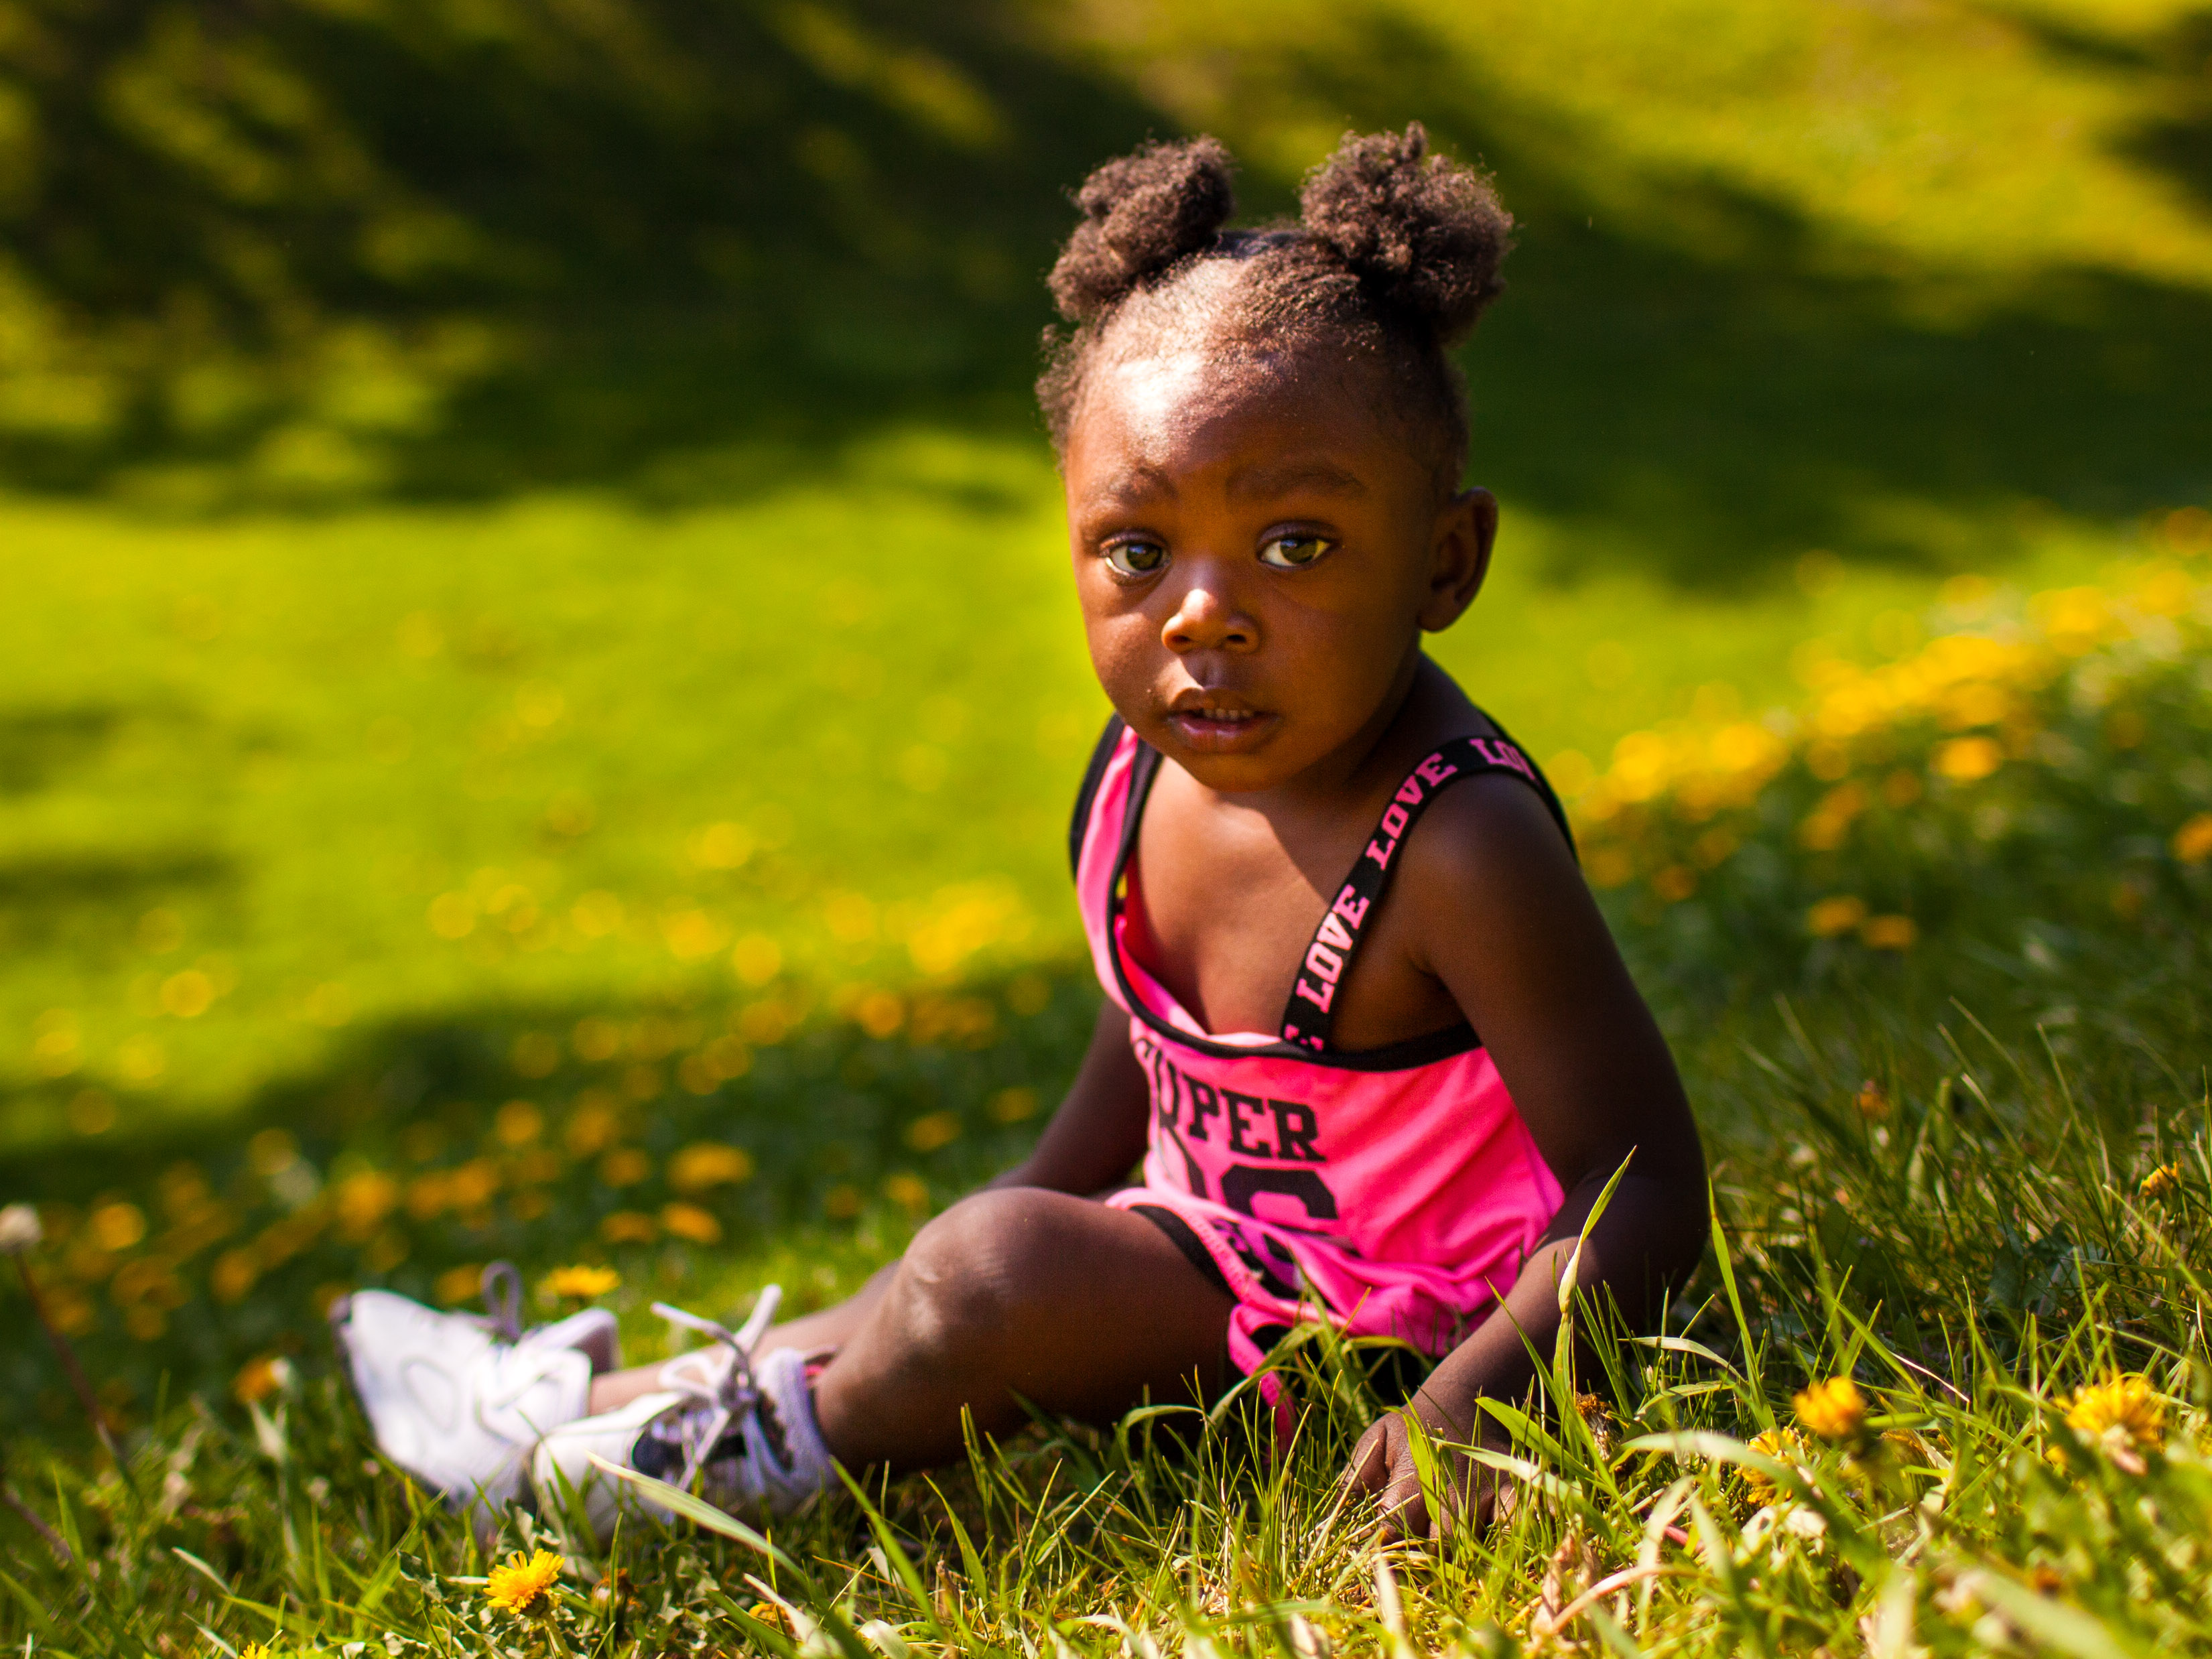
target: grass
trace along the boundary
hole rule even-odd
[[[478,1009],[569,1011],[734,994],[784,978],[819,996],[1068,962],[1079,949],[1060,848],[1065,807],[1103,712],[1073,623],[1048,467],[1024,449],[915,433],[855,457],[846,477],[737,507],[656,517],[601,499],[533,500],[496,509],[382,509],[319,523],[118,524],[105,508],[15,508],[12,601],[0,638],[12,672],[0,727],[2,1013],[22,1044],[0,1059],[0,1139],[21,1150],[86,1143],[70,1126],[119,1122],[128,1136],[252,1124],[368,1033],[475,1019]],[[1628,731],[1697,710],[1753,714],[1790,701],[1793,641],[1818,627],[1832,643],[1910,638],[1929,579],[1811,563],[1811,582],[1731,599],[1679,592],[1626,571],[1557,588],[1539,574],[1551,527],[1523,518],[1510,531],[1494,586],[1439,654],[1572,785]],[[2094,572],[2126,541],[2063,527],[2035,543],[2015,576]],[[70,649],[73,618],[98,614],[103,625]]]
[[[1472,347],[1476,475],[1501,492],[1507,526],[1494,589],[1438,653],[1570,781],[1605,766],[1621,737],[1674,718],[1786,705],[1800,643],[1896,650],[1951,575],[2049,587],[2148,553],[2167,514],[2212,491],[2195,348],[2211,336],[2194,13],[2153,1],[1862,12],[1680,0],[1622,26],[1608,7],[1508,8],[1476,25],[1416,5],[1342,7],[892,11],[811,7],[713,22],[681,6],[501,18],[287,7],[224,24],[0,9],[0,51],[30,143],[0,183],[0,1146],[26,1155],[252,1129],[383,1032],[744,994],[775,965],[811,998],[1065,963],[1073,953],[1055,826],[1103,708],[1080,659],[1057,565],[1054,489],[1024,392],[1068,182],[1144,133],[1214,126],[1243,154],[1251,210],[1275,211],[1340,126],[1425,118],[1443,143],[1492,164],[1522,222],[1511,290]],[[499,191],[463,157],[503,157]]]
[[[1438,653],[1571,784],[1638,729],[1789,703],[1797,647],[1902,649],[1944,580],[1972,572],[2026,589],[2089,579],[2152,550],[2167,514],[2212,490],[2193,344],[2209,337],[2193,13],[2154,3],[1851,13],[1681,2],[1620,27],[1607,8],[1509,9],[1477,27],[1405,3],[1192,14],[1106,4],[1042,19],[959,7],[923,18],[819,7],[710,24],[684,7],[505,19],[283,8],[225,25],[0,11],[29,145],[0,194],[9,239],[0,294],[0,1146],[23,1156],[240,1137],[339,1079],[352,1051],[540,1012],[548,1023],[783,987],[811,1001],[1066,964],[1076,942],[1058,863],[1056,824],[1103,708],[1081,661],[1058,568],[1054,485],[1024,390],[1068,181],[1146,131],[1215,126],[1244,155],[1250,208],[1271,212],[1341,125],[1425,118],[1443,144],[1489,161],[1523,222],[1512,289],[1472,347],[1476,475],[1501,491],[1507,526],[1494,587]],[[501,191],[455,158],[505,157]]]
[[[1656,1340],[1622,1341],[1589,1309],[1606,1376],[1574,1376],[1561,1356],[1532,1415],[1502,1408],[1517,1502],[1489,1532],[1381,1552],[1331,1479],[1373,1406],[1347,1356],[1316,1344],[1291,1355],[1310,1405],[1285,1458],[1255,1457],[1227,1420],[1189,1443],[1156,1411],[1101,1433],[1047,1422],[952,1471],[837,1498],[764,1538],[733,1523],[583,1551],[519,1511],[489,1543],[434,1510],[367,1451],[358,1419],[316,1349],[289,1349],[287,1312],[320,1274],[370,1271],[457,1301],[485,1252],[612,1261],[631,1336],[656,1292],[726,1308],[773,1272],[817,1302],[897,1247],[907,1223],[1016,1146],[1046,1079],[1078,1049],[1087,1000],[1041,975],[771,1031],[765,1000],[625,1027],[602,1018],[457,1055],[416,1108],[373,1098],[360,1117],[260,1136],[232,1169],[177,1166],[142,1204],[51,1205],[38,1268],[62,1323],[89,1324],[94,1284],[145,1326],[188,1314],[195,1333],[270,1342],[232,1381],[246,1415],[142,1385],[127,1413],[128,1475],[95,1455],[10,1451],[23,1538],[8,1574],[9,1635],[64,1652],[330,1648],[374,1638],[396,1651],[791,1650],[1464,1651],[1604,1644],[1618,1650],[2197,1651],[2212,1641],[2196,1553],[2212,1509],[2212,1385],[2200,1339],[2212,1170],[2195,929],[2212,869],[2212,784],[2198,758],[2212,715],[2212,590],[2190,564],[2160,561],[2118,586],[1984,614],[1889,665],[1829,666],[1797,732],[1752,752],[1726,726],[1650,733],[1674,758],[1657,770],[1638,744],[1581,797],[1591,866],[1675,1030],[1716,1143],[1714,1255]],[[495,1560],[549,1547],[562,1567],[559,1592],[517,1613],[485,1598]],[[671,1109],[630,1080],[677,1054],[702,1095]],[[1915,779],[1922,810],[1838,805],[1838,790],[1901,792]],[[716,1133],[728,1090],[755,1103],[738,1149]],[[127,1352],[91,1330],[97,1375],[130,1376]],[[1836,1376],[1856,1381],[1823,1409],[1799,1391]],[[820,1232],[801,1218],[816,1204],[853,1224]],[[457,1101],[528,1091],[494,1113]]]
[[[50,1235],[33,1264],[123,1432],[130,1478],[106,1466],[40,1346],[0,1353],[8,1438],[0,1639],[67,1653],[320,1650],[1021,1649],[2046,1649],[2088,1655],[2203,1645],[2204,878],[2202,551],[2212,440],[2195,370],[2212,335],[2203,11],[2166,0],[1917,7],[1431,5],[790,7],[39,9],[0,9],[0,1195],[35,1198]],[[1265,214],[1341,130],[1413,118],[1494,168],[1522,224],[1510,291],[1470,348],[1477,477],[1499,490],[1507,523],[1493,587],[1437,652],[1575,793],[1592,873],[1683,1060],[1714,1146],[1720,1243],[1663,1348],[1620,1347],[1613,1418],[1588,1424],[1560,1379],[1514,1452],[1542,1475],[1503,1528],[1437,1550],[1378,1556],[1326,1479],[1370,1407],[1326,1354],[1297,1454],[1255,1468],[1222,1437],[1044,1426],[945,1477],[832,1504],[775,1540],[796,1569],[720,1534],[637,1538],[568,1571],[550,1623],[487,1606],[485,1548],[376,1467],[328,1376],[318,1304],[368,1281],[453,1301],[487,1259],[611,1263],[633,1351],[658,1352],[654,1296],[726,1312],[772,1278],[811,1307],[850,1289],[936,1206],[1015,1156],[1066,1079],[1094,1007],[1060,867],[1060,819],[1102,714],[1064,587],[1054,483],[1024,392],[1066,185],[1148,132],[1219,131]],[[1768,1506],[1732,1471],[1808,1381],[1854,1374],[1888,1441],[1808,1441]],[[2120,1370],[2164,1400],[2163,1445],[2068,1437],[2074,1391]]]

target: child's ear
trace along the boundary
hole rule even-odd
[[[1427,632],[1441,632],[1456,621],[1476,596],[1490,568],[1498,520],[1498,504],[1488,490],[1478,488],[1460,492],[1445,503],[1438,514],[1433,534],[1428,587],[1418,617],[1419,628]]]

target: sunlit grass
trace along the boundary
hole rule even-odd
[[[1683,181],[1712,179],[1802,215],[1838,261],[1905,262],[1968,279],[2017,278],[2054,267],[2105,266],[2203,286],[2212,280],[2212,237],[2189,177],[2142,164],[2147,134],[2189,118],[2197,12],[2185,0],[2058,0],[2058,3],[1856,8],[1672,0],[1623,11],[1601,1],[1502,4],[1462,11],[1397,0],[1367,3],[1203,10],[1103,3],[1086,9],[1087,34],[1188,120],[1244,137],[1271,166],[1295,177],[1337,134],[1338,112],[1312,107],[1313,84],[1376,52],[1378,39],[1424,45],[1435,58],[1412,73],[1480,85],[1498,125],[1557,155],[1562,167],[1590,180],[1599,206],[1691,249],[1734,255],[1726,227],[1684,204]]]
[[[17,1146],[246,1107],[273,1079],[321,1066],[356,1032],[510,1007],[739,995],[787,980],[854,996],[1073,957],[1079,947],[1063,867],[1061,819],[1104,708],[1085,664],[1064,569],[1052,474],[1040,454],[976,441],[916,438],[859,458],[842,481],[723,509],[653,516],[602,500],[547,498],[487,512],[390,512],[198,526],[145,522],[98,508],[7,508],[17,575],[0,635],[11,669],[0,757],[16,781],[0,817],[0,866],[11,886],[0,1005],[21,1045],[0,1055],[15,1099],[3,1133]],[[1756,718],[1793,698],[1809,631],[1837,650],[1909,644],[1934,581],[1813,556],[1793,579],[1732,598],[1681,592],[1628,574],[1553,586],[1542,574],[1557,530],[1510,510],[1494,586],[1437,652],[1486,706],[1578,787],[1628,732],[1674,718]],[[2041,542],[2014,580],[2087,574],[2128,541],[2075,532]]]
[[[430,215],[363,228],[351,198],[278,240],[309,266],[453,231],[473,297],[392,290],[362,316],[347,278],[259,344],[208,337],[205,305],[82,307],[15,257],[0,276],[0,434],[11,479],[81,494],[0,499],[0,1146],[47,1235],[27,1261],[125,1438],[130,1478],[106,1465],[10,1279],[0,1640],[67,1653],[726,1651],[1280,1652],[2203,1650],[2206,1583],[2204,915],[2212,859],[2203,616],[2206,230],[2202,17],[2170,0],[1929,6],[1151,7],[1108,1],[1023,22],[785,8],[764,35],[671,52],[688,15],[639,4],[611,56],[564,10],[486,47],[526,142],[575,117],[684,208],[640,221],[641,286],[579,262],[570,175],[517,174],[514,225],[547,246],[558,327],[472,258],[468,199],[437,167],[377,152]],[[1677,1047],[1713,1142],[1721,1244],[1661,1348],[1620,1347],[1608,1414],[1551,1407],[1512,1427],[1530,1495],[1490,1534],[1382,1554],[1329,1480],[1370,1405],[1328,1370],[1291,1458],[1255,1465],[1234,1434],[1174,1451],[1158,1421],[1100,1436],[1047,1425],[942,1478],[836,1501],[775,1537],[793,1566],[716,1536],[635,1536],[495,1607],[493,1571],[563,1546],[519,1516],[486,1545],[375,1462],[327,1369],[318,1308],[363,1282],[464,1302],[489,1259],[519,1260],[544,1316],[603,1299],[639,1358],[664,1351],[656,1296],[724,1313],[774,1279],[809,1308],[853,1289],[936,1206],[1016,1156],[1066,1079],[1093,1007],[1060,857],[1065,807],[1103,709],[1080,652],[1049,466],[1022,394],[1065,186],[1145,132],[1209,126],[1243,154],[1247,204],[1274,208],[1344,127],[1412,119],[1493,167],[1524,226],[1509,294],[1471,348],[1475,478],[1499,488],[1506,526],[1491,591],[1437,653],[1577,796],[1590,870]],[[134,237],[155,196],[179,210],[151,292],[263,209],[228,194],[251,155],[287,177],[331,142],[375,150],[380,97],[435,116],[439,76],[355,88],[315,67],[333,40],[378,50],[381,14],[278,9],[182,52],[172,29],[106,80],[40,83],[27,131],[92,99],[104,148],[18,147],[9,212],[52,163],[116,160]],[[787,104],[724,100],[735,127],[668,125],[672,90],[743,62],[812,123],[757,173],[689,172]],[[317,113],[288,138],[231,94],[283,82]],[[786,239],[774,261],[697,231],[697,204]]]
[[[2,1632],[65,1651],[134,1650],[205,1627],[228,1645],[319,1650],[363,1637],[467,1652],[538,1641],[615,1654],[701,1643],[934,1651],[1491,1651],[1603,1642],[1619,1650],[2197,1650],[2212,1640],[2198,1553],[2212,1513],[2200,1260],[2212,1217],[2200,966],[2191,930],[2211,865],[2212,782],[2203,769],[2209,588],[2186,552],[2103,589],[1933,612],[1930,642],[1884,666],[1820,655],[1821,692],[1756,756],[1679,729],[1650,735],[1582,792],[1592,861],[1626,857],[1615,914],[1677,1030],[1715,1154],[1715,1251],[1656,1340],[1599,1340],[1603,1376],[1553,1369],[1534,1415],[1500,1407],[1515,1501],[1492,1529],[1384,1551],[1333,1477],[1375,1403],[1323,1344],[1292,1354],[1309,1407],[1290,1453],[1272,1462],[1228,1422],[1184,1444],[1152,1413],[1102,1434],[1047,1423],[954,1471],[834,1499],[759,1542],[740,1528],[665,1540],[637,1528],[603,1553],[520,1515],[479,1540],[373,1458],[301,1307],[364,1276],[459,1303],[495,1253],[523,1261],[544,1314],[607,1300],[641,1355],[660,1351],[641,1304],[657,1294],[726,1310],[772,1277],[816,1306],[897,1249],[914,1221],[1013,1152],[1080,1043],[1087,996],[1042,977],[804,1011],[765,996],[632,1018],[509,1024],[416,1097],[256,1137],[240,1159],[172,1166],[151,1190],[44,1208],[45,1240],[28,1258],[54,1322],[78,1336],[132,1450],[127,1481],[88,1449],[51,1382],[33,1411],[62,1452],[10,1451],[21,1536]],[[1835,788],[1888,787],[1913,775],[1922,811],[1893,825],[1877,799],[1832,826]],[[1682,838],[1732,835],[1686,893],[1667,879]],[[158,1357],[198,1395],[167,1404],[147,1362]],[[1980,734],[1998,750],[1993,769],[1946,758]],[[1731,928],[1723,951],[1692,913],[1716,904]],[[1842,926],[1824,920],[1839,887],[1863,901]]]
[[[837,1498],[763,1536],[703,1511],[709,1530],[670,1539],[635,1524],[608,1551],[584,1548],[520,1512],[489,1541],[433,1510],[363,1448],[338,1383],[283,1372],[257,1392],[246,1419],[186,1406],[139,1439],[127,1481],[108,1466],[68,1463],[6,1579],[5,1629],[61,1651],[120,1651],[215,1639],[230,1650],[327,1651],[350,1639],[475,1654],[538,1644],[618,1655],[707,1644],[788,1653],[816,1636],[854,1652],[1212,1651],[1492,1652],[1589,1643],[1688,1652],[1792,1651],[1863,1641],[1878,1650],[2198,1651],[2212,1635],[2198,1554],[2212,1512],[2203,1371],[2193,1331],[2208,1293],[2188,1265],[2207,1221],[2202,1133],[2174,1200],[2147,1206],[2127,1188],[2125,1148],[2075,1114],[2058,1080],[1990,1050],[1963,1059],[1941,1090],[1900,1101],[1888,1126],[1917,1143],[1966,1091],[1994,1102],[1950,1130],[1964,1158],[1930,1187],[1899,1182],[1895,1144],[1814,1126],[1819,1171],[1753,1150],[1724,1182],[1705,1301],[1677,1310],[1656,1340],[1599,1343],[1605,1378],[1575,1376],[1556,1358],[1542,1413],[1499,1413],[1511,1449],[1489,1455],[1516,1493],[1494,1528],[1378,1549],[1368,1514],[1337,1495],[1333,1475],[1373,1406],[1355,1376],[1307,1350],[1304,1413],[1288,1453],[1256,1462],[1234,1405],[1186,1450],[1164,1437],[1188,1413],[1143,1412],[1107,1434],[1046,1425],[939,1475]],[[1996,1239],[2020,1224],[2130,1248],[2128,1269],[2091,1249],[2014,1301],[1983,1255],[1930,1239]],[[1911,1307],[1873,1297],[1852,1265],[1881,1250],[1906,1253]],[[2023,1133],[2045,1140],[2043,1160],[2007,1166],[2004,1147]]]

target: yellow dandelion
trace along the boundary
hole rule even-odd
[[[1804,1437],[1793,1429],[1778,1426],[1765,1430],[1749,1443],[1750,1449],[1775,1461],[1796,1467],[1810,1457],[1811,1449]],[[1737,1473],[1741,1484],[1755,1507],[1765,1507],[1777,1503],[1783,1494],[1773,1480],[1765,1474],[1747,1466],[1739,1466]]]
[[[2179,1163],[2159,1165],[2144,1176],[2139,1187],[2139,1194],[2146,1200],[2155,1201],[2162,1200],[2173,1192],[2179,1185],[2182,1173]]]
[[[283,1374],[277,1368],[281,1362],[273,1356],[264,1355],[248,1361],[234,1378],[233,1389],[235,1399],[245,1404],[252,1404],[268,1397],[282,1386]]]
[[[1856,929],[1868,915],[1868,908],[1863,900],[1851,896],[1837,896],[1822,900],[1811,907],[1807,915],[1807,930],[1817,937],[1832,937]]]
[[[1623,885],[1633,878],[1635,868],[1632,854],[1619,846],[1601,846],[1594,848],[1585,866],[1587,875],[1592,885],[1601,889],[1613,889]]]
[[[546,1274],[539,1285],[540,1294],[550,1300],[568,1299],[588,1300],[611,1292],[620,1283],[620,1274],[613,1268],[605,1266],[581,1264],[555,1268]]]
[[[434,1281],[433,1296],[441,1305],[453,1306],[471,1300],[481,1293],[483,1270],[480,1265],[471,1263],[458,1266],[441,1273]]]
[[[1856,1438],[1863,1425],[1867,1411],[1866,1401],[1850,1377],[1838,1376],[1814,1382],[1794,1396],[1793,1406],[1798,1421],[1814,1435],[1834,1443]]]
[[[507,1563],[492,1567],[487,1581],[487,1600],[495,1607],[517,1614],[527,1612],[547,1597],[562,1574],[562,1558],[554,1552],[541,1550],[526,1558],[518,1551]]]
[[[1871,949],[1900,951],[1910,949],[1917,939],[1917,924],[1909,917],[1899,914],[1869,916],[1860,927],[1861,940]]]
[[[651,1243],[659,1237],[659,1224],[650,1214],[635,1211],[622,1211],[613,1212],[604,1218],[600,1225],[601,1237],[611,1243]]]
[[[2212,812],[2202,812],[2194,816],[2181,825],[2172,838],[2172,848],[2176,858],[2185,864],[2200,863],[2212,858]]]
[[[685,1147],[669,1160],[668,1181],[679,1193],[697,1193],[719,1184],[739,1184],[750,1179],[754,1170],[753,1160],[744,1149],[720,1143],[702,1142]]]
[[[270,1659],[270,1650],[265,1644],[248,1641],[239,1651],[239,1659]]]
[[[1959,782],[1972,782],[1992,775],[2003,764],[2004,756],[2002,747],[1991,738],[1976,736],[1954,739],[1940,745],[1934,755],[1934,769],[1946,779]]]
[[[717,1218],[708,1211],[696,1205],[681,1202],[672,1202],[664,1206],[659,1216],[660,1225],[668,1234],[702,1244],[714,1244],[722,1237],[722,1229]]]
[[[2103,1382],[2088,1384],[2077,1390],[2066,1415],[2069,1426],[2102,1449],[2137,1454],[2160,1449],[2164,1442],[2165,1401],[2142,1374],[2116,1373]]]

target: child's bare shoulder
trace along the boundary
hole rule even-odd
[[[1474,927],[1524,927],[1563,907],[1579,909],[1591,903],[1566,835],[1544,796],[1532,782],[1510,771],[1493,771],[1467,779],[1440,793],[1406,845],[1399,900],[1420,921],[1415,933],[1425,938]]]

